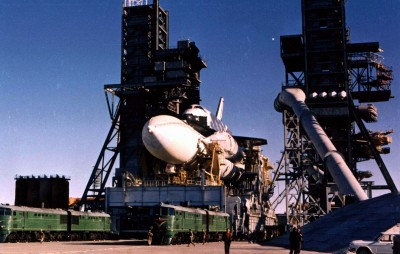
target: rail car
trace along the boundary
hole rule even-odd
[[[46,209],[18,206],[0,205],[0,242],[19,242],[23,241],[27,242],[34,241],[39,241],[44,236],[45,241],[80,240],[92,240],[105,239],[110,232],[110,217],[107,213],[91,212],[82,212],[69,210],[55,209]]]
[[[222,236],[226,229],[230,227],[230,217],[228,213],[211,211],[197,208],[190,208],[165,204],[162,204],[154,207],[154,219],[152,228],[153,238],[153,244],[180,244],[188,242],[188,233],[190,229],[195,233],[195,241],[200,242],[202,241],[202,231],[205,230],[207,241],[218,241],[222,240]]]

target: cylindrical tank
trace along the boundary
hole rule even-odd
[[[201,148],[202,143],[198,141],[205,138],[202,135],[184,122],[177,118],[167,115],[160,115],[152,118],[143,126],[142,135],[143,142],[147,150],[155,157],[171,164],[179,164],[190,163],[196,158],[197,154]]]
[[[18,176],[15,178],[16,182],[15,205],[20,206],[25,206],[41,208],[57,208],[66,209],[68,208],[69,190],[69,178],[65,177],[66,176],[54,175],[49,176],[43,175],[45,176]]]
[[[69,181],[68,181],[64,178],[51,178],[50,181],[51,191],[49,197],[50,203],[50,207],[53,208],[68,208],[69,198]]]
[[[236,162],[241,160],[243,158],[243,154],[237,143],[231,134],[227,132],[218,131],[206,138],[205,142],[218,142],[219,147],[222,148],[222,149],[224,153],[224,157],[232,162]]]
[[[28,187],[29,183],[28,179],[27,179],[23,177],[16,177],[15,198],[15,205],[19,205],[26,204],[27,202],[28,197],[27,196],[29,192]]]

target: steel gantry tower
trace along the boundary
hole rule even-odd
[[[150,4],[145,1],[132,1],[128,0],[123,3],[122,14],[121,62],[121,84],[104,85],[109,112],[112,124],[83,194],[81,204],[90,204],[102,208],[104,201],[105,187],[118,156],[120,165],[116,170],[112,185],[120,188],[127,177],[132,181],[163,174],[155,170],[165,168],[165,163],[158,160],[148,153],[143,144],[141,136],[143,126],[150,117],[160,114],[179,115],[181,110],[187,108],[192,104],[198,104],[200,100],[200,70],[206,67],[205,62],[198,56],[199,50],[195,43],[188,40],[178,41],[176,48],[169,48],[168,25],[169,16],[167,11],[159,6],[159,1],[155,0]]]
[[[387,189],[394,193],[398,191],[380,155],[390,150],[385,146],[391,142],[390,132],[374,132],[367,129],[365,123],[377,121],[377,111],[375,106],[368,103],[388,101],[391,97],[392,70],[383,64],[378,42],[360,43],[350,43],[349,31],[345,23],[345,0],[302,0],[302,34],[296,35],[281,36],[281,57],[285,67],[285,84],[282,89],[299,88],[305,93],[305,102],[324,132],[336,149],[334,152],[340,155],[364,190],[370,195],[372,189]],[[282,109],[283,117],[285,149],[274,177],[274,181],[283,181],[286,189],[280,193],[274,203],[275,207],[285,199],[288,223],[303,225],[335,209],[352,202],[355,198],[339,188],[333,176],[335,174],[327,170],[326,159],[321,157],[306,131],[305,126],[301,124],[302,117],[295,114],[291,108]],[[363,179],[370,176],[370,172],[358,170],[358,163],[371,159],[377,161],[377,165],[387,184],[379,186]],[[360,104],[356,105],[354,100],[358,100]]]

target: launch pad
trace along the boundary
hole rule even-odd
[[[188,40],[178,41],[176,48],[169,48],[168,33],[169,13],[155,0],[151,5],[140,1],[125,1],[122,16],[121,84],[104,85],[112,125],[82,197],[82,202],[88,209],[105,209],[113,215],[117,231],[144,233],[150,225],[145,223],[141,228],[120,228],[121,222],[125,220],[138,221],[143,219],[149,207],[161,202],[230,212],[234,232],[246,233],[278,230],[274,209],[284,202],[286,220],[281,226],[303,226],[345,206],[370,199],[374,190],[387,190],[397,195],[398,191],[380,155],[390,152],[387,146],[391,142],[390,131],[369,131],[365,124],[378,121],[377,108],[370,102],[385,102],[391,100],[392,69],[383,64],[378,42],[350,43],[349,31],[345,23],[345,1],[317,0],[302,0],[303,34],[281,36],[281,55],[285,68],[285,82],[274,106],[283,116],[285,150],[272,178],[268,175],[272,167],[260,148],[267,140],[234,136],[222,122],[222,111],[218,108],[215,116],[200,106],[200,71],[207,66],[199,55],[199,50],[194,42]],[[360,170],[359,163],[374,159],[387,184],[377,186],[364,179],[371,176],[370,172]],[[112,178],[113,187],[105,187],[118,156],[120,164]],[[285,185],[284,191],[273,196],[274,189],[279,182]]]

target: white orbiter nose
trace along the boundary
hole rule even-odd
[[[182,164],[190,162],[195,159],[198,151],[198,141],[205,138],[199,133],[180,119],[167,115],[160,115],[152,118],[144,125],[142,132],[142,140],[147,150],[154,156],[159,159],[172,164]]]

